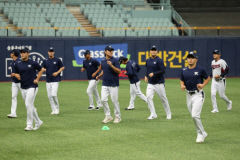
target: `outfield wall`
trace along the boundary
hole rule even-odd
[[[167,68],[166,73],[166,77],[178,77],[181,68],[186,67],[186,56],[189,51],[193,50],[199,55],[199,64],[210,72],[210,64],[212,60],[212,51],[215,49],[219,49],[222,53],[222,58],[226,60],[230,68],[229,76],[240,76],[240,66],[239,62],[240,58],[240,37],[207,37],[194,38],[190,37],[173,37],[169,38],[0,38],[0,81],[6,81],[10,80],[10,76],[11,68],[9,67],[11,60],[9,57],[9,51],[13,49],[20,49],[26,46],[30,49],[31,58],[41,64],[43,60],[47,57],[47,52],[49,47],[52,46],[55,48],[56,56],[61,58],[66,68],[63,74],[63,80],[82,80],[86,79],[86,73],[81,73],[80,69],[82,65],[83,55],[83,51],[87,49],[91,50],[94,57],[100,60],[104,57],[103,50],[106,45],[111,45],[116,49],[114,54],[117,58],[122,55],[127,56],[138,62],[142,69],[139,74],[141,78],[144,76],[145,68],[145,61],[149,54],[149,49],[152,44],[156,45],[159,49],[159,55],[164,61]]]

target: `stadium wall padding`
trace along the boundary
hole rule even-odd
[[[212,51],[215,49],[219,49],[222,54],[222,58],[226,60],[230,68],[229,76],[240,76],[240,66],[239,62],[240,56],[240,37],[180,37],[158,38],[27,38],[29,37],[20,38],[14,37],[16,38],[0,38],[0,81],[9,81],[11,68],[9,66],[11,62],[9,51],[13,49],[20,49],[26,46],[30,49],[31,57],[32,59],[41,63],[43,59],[47,57],[47,52],[49,47],[52,46],[55,48],[55,56],[61,58],[66,68],[63,73],[62,80],[82,80],[86,79],[86,73],[80,72],[81,66],[81,62],[83,59],[83,51],[87,49],[91,50],[95,58],[99,60],[103,57],[103,50],[106,45],[112,45],[116,50],[115,56],[127,56],[131,59],[139,63],[142,69],[140,70],[139,75],[142,79],[144,77],[145,69],[144,65],[146,59],[149,55],[149,50],[152,45],[156,45],[159,50],[159,56],[164,60],[166,67],[166,72],[165,77],[170,78],[174,78],[178,77],[181,69],[186,66],[186,56],[190,50],[197,53],[199,57],[198,64],[206,69],[210,74],[211,70],[210,64],[212,60]],[[119,75],[123,78],[125,76]]]

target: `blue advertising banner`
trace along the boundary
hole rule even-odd
[[[115,49],[114,53],[114,57],[119,58],[117,57],[124,56],[136,61],[140,65],[141,69],[139,73],[139,77],[143,78],[145,74],[145,63],[147,58],[149,58],[149,50],[152,45],[156,45],[158,48],[158,56],[163,59],[166,69],[165,77],[169,77],[174,78],[178,77],[181,69],[187,66],[186,57],[189,51],[194,51],[199,57],[198,64],[205,68],[210,74],[211,70],[212,52],[215,49],[221,50],[222,58],[227,62],[230,68],[230,72],[228,76],[240,76],[240,65],[238,61],[240,58],[240,37],[175,37],[153,38],[27,38],[29,37],[20,38],[14,37],[16,38],[0,38],[0,81],[10,81],[11,66],[10,68],[11,59],[9,52],[13,49],[21,49],[27,46],[30,50],[30,57],[35,61],[37,61],[40,65],[44,59],[48,57],[48,50],[51,46],[55,48],[55,56],[61,59],[66,68],[63,73],[62,76],[64,80],[82,80],[87,79],[86,73],[80,71],[84,57],[83,53],[87,49],[91,51],[91,55],[99,61],[104,58],[104,50],[107,45],[111,45]],[[120,78],[125,78],[124,74],[120,74]]]
[[[85,60],[84,53],[86,50],[90,50],[91,54],[91,57],[97,59],[99,61],[100,61],[105,58],[104,53],[105,47],[109,44],[102,44],[104,45],[99,45],[81,46],[74,46],[73,49],[75,58],[77,65],[82,65],[83,63],[84,58]],[[128,48],[128,44],[126,43],[122,43],[124,44],[111,44],[112,48],[114,48],[113,56],[116,58],[118,58],[122,56],[127,56]]]

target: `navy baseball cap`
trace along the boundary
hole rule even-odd
[[[114,47],[113,49],[112,46],[108,45],[110,46],[106,46],[105,48],[105,52],[106,50],[110,51],[114,51]]]
[[[87,54],[90,54],[90,51],[88,50],[87,49],[84,53],[85,57]]]
[[[157,47],[154,45],[150,47],[152,48],[149,50],[157,51]]]
[[[194,58],[198,59],[198,56],[192,51],[188,53],[190,54],[187,55],[187,58]]]
[[[50,52],[54,52],[54,47],[50,47],[48,51]]]
[[[12,50],[10,53],[15,55],[14,56],[18,57],[20,53],[21,52],[17,49]]]
[[[213,52],[213,54],[221,54],[219,50],[215,49]]]
[[[22,49],[21,48],[20,53],[27,53],[25,52],[29,53],[29,49],[26,47]]]

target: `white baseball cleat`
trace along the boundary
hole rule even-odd
[[[169,120],[173,119],[172,118],[172,116],[171,115],[167,115],[166,119]]]
[[[44,122],[40,120],[39,123],[36,123],[34,128],[32,129],[34,130],[38,130],[43,123]]]
[[[198,134],[196,139],[196,143],[202,143],[203,141],[203,135],[202,134]]]
[[[205,139],[208,135],[207,132],[204,132],[203,135],[203,143]]]
[[[28,131],[34,130],[33,129],[33,127],[32,126],[28,126],[23,130]]]
[[[229,112],[232,108],[232,101],[230,101],[227,107],[227,109]]]
[[[157,115],[151,115],[146,119],[151,120],[158,118],[157,117]]]
[[[196,143],[203,143],[208,134],[205,132],[202,134],[198,134],[197,136]]]
[[[121,118],[119,117],[115,117],[113,124],[114,123],[120,123],[121,122]]]
[[[104,120],[102,122],[106,124],[107,123],[113,120],[114,119],[110,116],[105,116]]]
[[[55,115],[58,115],[59,114],[59,110],[57,110],[59,109],[55,110]]]
[[[8,114],[7,117],[10,118],[17,118],[17,115],[15,114]]]
[[[51,114],[52,115],[58,115],[59,114],[59,110],[54,110],[56,111],[52,111]]]
[[[214,113],[218,113],[219,111],[216,109],[214,109],[210,112]]]

